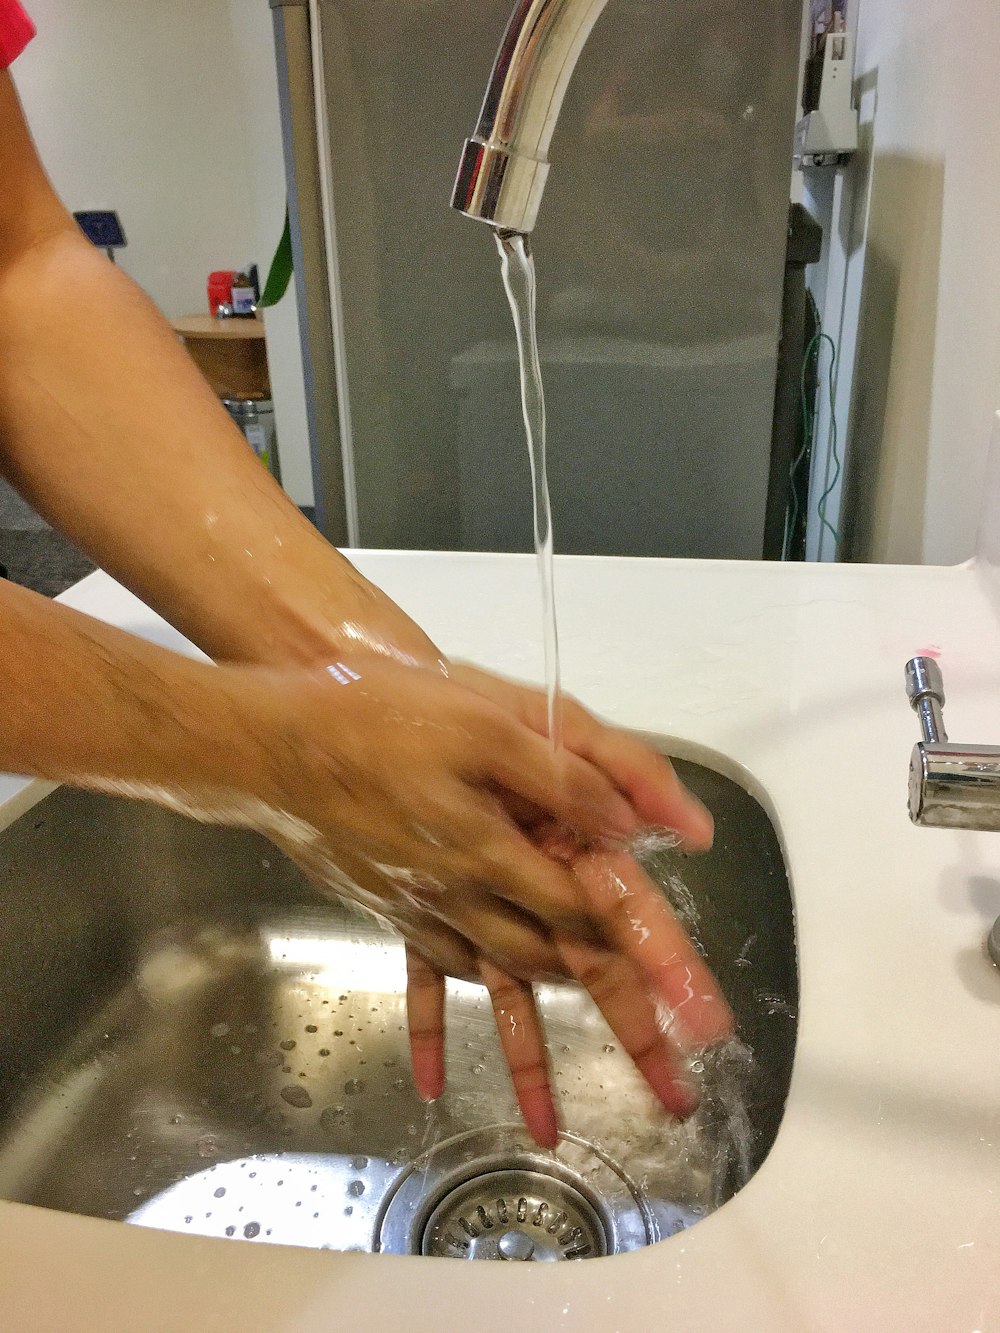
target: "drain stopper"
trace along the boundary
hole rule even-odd
[[[528,1169],[507,1169],[474,1176],[446,1194],[432,1212],[425,1227],[421,1249],[423,1254],[483,1260],[547,1261],[595,1257],[608,1253],[607,1234],[595,1209],[580,1191],[561,1179]]]
[[[497,1243],[499,1257],[504,1260],[516,1260],[525,1261],[533,1258],[535,1246],[533,1240],[526,1233],[515,1231],[509,1231],[501,1235]]]

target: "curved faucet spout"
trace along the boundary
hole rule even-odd
[[[467,215],[504,230],[528,233],[534,228],[548,170],[547,151],[568,83],[583,46],[608,0],[518,0],[498,51],[474,135],[464,144],[451,205]]]

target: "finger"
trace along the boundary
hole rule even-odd
[[[706,850],[712,844],[713,820],[705,806],[681,783],[668,761],[631,733],[602,723],[574,699],[563,697],[563,746],[600,769],[629,801],[641,823],[654,827],[665,827],[678,832],[687,850]],[[548,720],[547,700],[541,692],[463,665],[453,669],[456,680],[504,707],[540,736],[547,736]]]
[[[629,837],[640,827],[640,820],[631,805],[604,772],[568,747],[554,750],[546,738],[498,708],[492,722],[497,732],[481,755],[480,777],[526,800],[570,826],[591,837]]]
[[[628,800],[642,824],[653,827],[667,828],[677,833],[686,849],[692,851],[707,850],[713,843],[714,822],[709,811],[681,782],[669,761],[630,733],[601,723],[575,701],[570,701],[564,713],[564,744],[605,773]]]
[[[565,967],[548,931],[537,920],[492,894],[469,890],[459,895],[453,895],[446,908],[448,925],[461,935],[485,958],[522,981],[549,980],[566,976]]]
[[[493,902],[502,900],[529,917],[534,928],[558,929],[597,942],[601,939],[600,930],[582,896],[579,885],[566,863],[542,852],[512,824],[495,813],[491,813],[471,840],[465,858],[456,864],[456,878],[464,875],[466,881],[493,895]],[[445,905],[450,915],[460,910],[459,895],[453,895]],[[514,920],[524,918],[515,912]]]
[[[671,1034],[681,1045],[704,1046],[733,1036],[734,1017],[716,980],[660,891],[635,860],[626,853],[601,851],[578,856],[574,863],[576,877],[594,914],[601,922],[608,941],[635,964],[659,998],[670,1008],[677,1027]]]
[[[480,965],[482,979],[490,994],[501,1047],[509,1068],[522,1117],[533,1138],[543,1147],[554,1148],[558,1141],[559,1130],[551,1089],[545,1041],[531,987],[511,976],[484,959]]]
[[[433,1101],[443,1093],[445,1084],[444,1059],[444,1023],[445,977],[411,945],[406,945],[407,978],[406,1005],[413,1078],[418,1093],[424,1101]]]
[[[609,950],[596,948],[561,936],[557,942],[566,964],[588,991],[613,1032],[665,1109],[676,1118],[687,1118],[698,1106],[698,1092],[688,1078],[676,1050],[660,1031],[655,1006],[638,971],[628,959]]]

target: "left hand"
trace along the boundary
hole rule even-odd
[[[556,950],[565,977],[580,981],[668,1113],[683,1118],[697,1107],[697,1094],[684,1073],[683,1052],[731,1037],[734,1018],[714,978],[657,887],[626,850],[588,847],[523,805],[513,814],[540,848],[572,869],[585,905],[600,928],[604,943],[596,947],[556,932],[547,937]],[[591,716],[573,700],[563,699],[565,744],[599,765],[617,784],[646,824],[673,829],[688,850],[705,850],[711,843],[711,816],[679,782],[669,763],[625,733],[608,729],[593,732]],[[479,977],[490,993],[500,1040],[526,1126],[540,1145],[554,1147],[558,1136],[558,1123],[552,1096],[544,1036],[530,981],[512,976],[482,956],[476,960]],[[423,1098],[434,1099],[444,1090],[444,972],[414,945],[407,945],[407,1002],[414,1080]],[[546,700],[541,693],[462,665],[451,670],[463,684],[486,694],[543,735],[547,731]],[[665,1004],[673,1018],[668,1035],[661,1031],[658,1009]]]
[[[583,984],[626,1052],[667,1111],[681,1119],[696,1109],[697,1095],[684,1072],[684,1051],[726,1039],[733,1033],[733,1017],[713,976],[655,885],[626,851],[571,850],[565,840],[545,849],[570,863],[588,907],[602,926],[608,943],[597,947],[556,934],[552,937],[567,976]],[[531,984],[511,976],[486,959],[478,959],[479,976],[491,996],[501,1047],[509,1066],[522,1115],[532,1136],[543,1146],[553,1147],[559,1137],[543,1034]],[[407,1001],[414,1080],[424,1099],[439,1097],[444,1088],[444,974],[409,944]],[[661,1030],[657,1007],[665,1004],[673,1017],[668,1034]]]

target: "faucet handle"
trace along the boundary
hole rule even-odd
[[[925,656],[917,656],[906,662],[905,675],[907,696],[920,721],[924,740],[928,745],[948,741],[944,726],[942,710],[945,702],[944,684],[941,671],[935,659]]]
[[[909,784],[909,814],[914,823],[925,826],[988,830],[1000,830],[1000,746],[962,745],[949,742],[944,725],[942,710],[945,698],[942,674],[936,662],[929,657],[915,657],[906,663],[905,674],[907,696],[920,721],[923,738],[914,748],[911,756]]]

